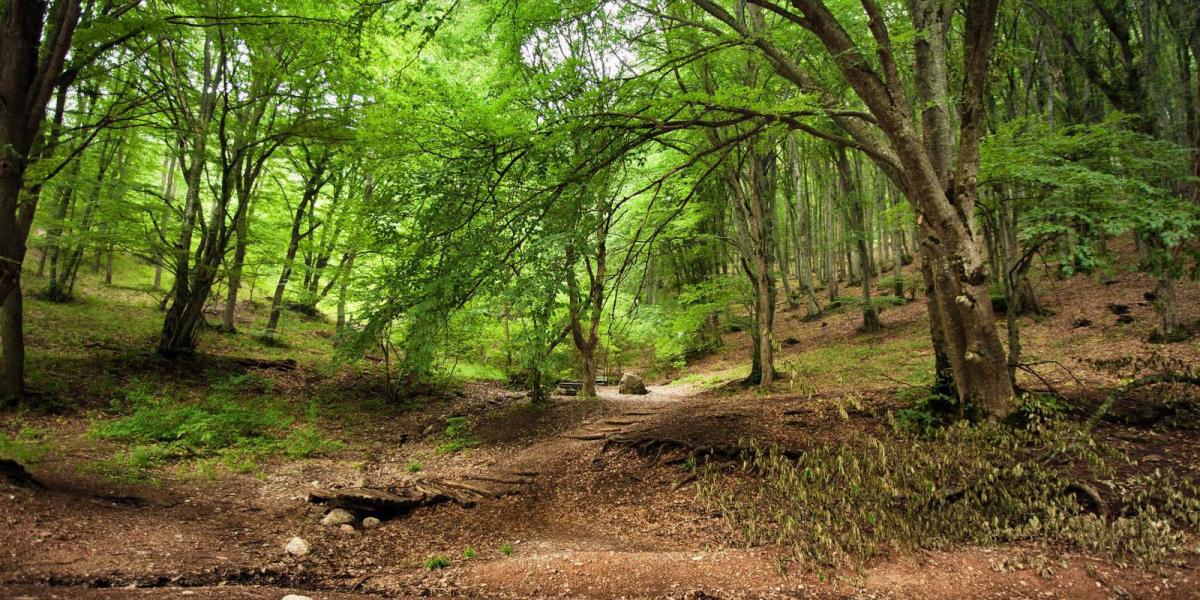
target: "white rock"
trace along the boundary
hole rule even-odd
[[[363,527],[366,529],[373,529],[381,526],[381,520],[375,517],[366,517],[362,522]]]
[[[339,527],[339,531],[342,533],[346,533],[351,534],[356,533],[356,529],[350,524],[341,524]]]
[[[352,523],[356,520],[353,514],[346,509],[336,508],[329,511],[320,521],[322,525],[329,526],[338,526]]]
[[[284,600],[312,600],[311,597],[293,594],[288,594],[281,599]]]
[[[298,537],[292,537],[285,546],[285,550],[290,554],[294,556],[305,556],[310,550],[308,542],[302,538]]]

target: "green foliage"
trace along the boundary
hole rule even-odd
[[[417,473],[421,471],[423,467],[420,462],[412,461],[407,464],[406,470],[410,473]]]
[[[471,559],[475,558],[477,554],[475,549],[469,546],[463,550],[463,555],[464,559]]]
[[[1019,238],[1025,246],[1033,248],[1060,240],[1061,269],[1064,275],[1097,270],[1107,264],[1100,247],[1104,237],[1135,231],[1145,239],[1154,241],[1141,267],[1151,274],[1180,276],[1184,264],[1173,251],[1195,237],[1200,228],[1200,207],[1175,191],[1190,184],[1187,175],[1191,149],[1135,132],[1125,116],[1115,113],[1101,122],[1055,128],[1031,119],[1021,119],[1003,125],[997,133],[987,138],[981,148],[980,182],[982,189],[1015,189],[1020,217]]]
[[[181,398],[155,395],[148,386],[134,386],[123,400],[114,401],[112,409],[126,416],[93,424],[92,433],[97,438],[131,443],[132,447],[118,454],[106,470],[139,473],[147,469],[183,459],[219,459],[233,471],[249,471],[258,460],[279,453],[291,458],[302,458],[332,451],[341,447],[340,443],[324,436],[314,425],[314,404],[308,408],[310,422],[296,426],[295,420],[278,400],[265,396],[247,397],[245,390],[253,381],[241,375],[213,385],[205,397],[194,403]]]
[[[684,367],[687,361],[715,351],[720,347],[721,339],[716,326],[721,317],[725,315],[737,292],[737,282],[727,278],[716,278],[711,280],[687,286],[674,298],[672,303],[655,318],[642,319],[641,326],[645,328],[644,335],[653,341],[655,361],[676,368]]]
[[[504,543],[499,546],[499,551],[502,555],[507,557],[513,555],[514,549],[512,545],[508,543]]]
[[[444,441],[436,447],[437,452],[445,454],[453,454],[479,445],[480,441],[474,437],[474,425],[465,416],[452,416],[446,418],[446,427],[442,435]]]
[[[929,433],[935,428],[947,424],[949,418],[958,405],[957,398],[934,392],[924,387],[906,388],[900,395],[903,398],[907,396],[908,406],[896,411],[895,418],[897,424],[906,430],[917,433]]]
[[[770,448],[757,447],[734,475],[713,468],[701,479],[700,497],[735,526],[748,544],[780,544],[789,562],[822,572],[860,566],[890,549],[929,550],[964,544],[986,545],[1033,540],[1056,545],[1061,544],[1123,560],[1155,562],[1183,548],[1200,523],[1200,487],[1170,471],[1121,476],[1113,467],[1126,459],[1102,451],[1080,425],[1034,415],[1024,430],[991,423],[974,426],[962,423],[913,436],[897,423],[889,433],[859,433],[841,445],[815,447],[793,460]],[[1124,506],[1120,515],[1098,516],[1084,487],[1101,484],[1116,506]]]
[[[0,431],[0,458],[11,459],[23,464],[39,461],[50,449],[52,445],[52,435],[50,431],[40,428],[24,427],[12,436]]]
[[[424,568],[428,570],[438,570],[446,568],[450,566],[451,562],[449,558],[443,555],[435,555],[426,559],[423,564]]]

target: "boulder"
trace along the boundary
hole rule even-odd
[[[381,526],[381,520],[375,517],[366,517],[362,522],[363,527],[366,529],[373,529],[377,528]]]
[[[353,514],[347,510],[340,508],[334,508],[327,513],[320,521],[322,525],[329,526],[339,526],[345,524],[351,524],[356,520]]]
[[[619,394],[643,395],[649,393],[642,379],[633,373],[623,374],[619,384]]]
[[[302,538],[298,537],[292,537],[285,546],[285,550],[290,554],[294,556],[305,556],[310,550],[308,542]]]

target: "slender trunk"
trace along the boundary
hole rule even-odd
[[[24,376],[25,354],[23,331],[23,298],[18,275],[17,284],[0,307],[0,344],[3,350],[0,360],[0,408],[22,398],[24,394]]]
[[[346,308],[349,285],[356,254],[355,250],[351,250],[345,260],[339,282],[339,290],[337,304],[337,320],[336,331],[340,333],[344,331],[346,323]]]
[[[1156,341],[1167,342],[1174,342],[1179,341],[1184,337],[1180,322],[1179,309],[1175,285],[1173,279],[1167,276],[1162,276],[1158,280],[1155,292],[1156,297],[1154,304],[1159,317],[1159,322],[1156,334]]]
[[[158,227],[164,230],[170,210],[170,205],[174,199],[174,189],[176,158],[168,152],[163,161],[163,171],[160,186],[163,198],[163,202],[159,210]],[[163,250],[159,249],[155,251],[154,262],[155,269],[153,287],[156,291],[162,289],[163,264],[165,259]]]
[[[791,285],[787,267],[791,261],[789,250],[790,245],[787,239],[787,232],[786,229],[779,245],[780,259],[783,268],[780,269],[779,275],[787,305],[790,310],[794,310],[800,307],[796,296],[793,292]]]
[[[831,303],[837,300],[838,292],[838,277],[835,259],[835,247],[836,241],[834,227],[833,197],[832,186],[827,186],[824,207],[824,222],[826,234],[825,253],[826,283],[829,299]]]
[[[223,309],[221,330],[227,333],[236,333],[236,311],[239,291],[242,283],[242,278],[248,242],[248,224],[249,220],[248,215],[239,222],[235,233],[237,237],[233,262],[230,268],[228,279],[228,288],[226,300]]]
[[[298,252],[300,243],[303,236],[300,230],[310,206],[314,203],[324,182],[324,166],[329,156],[327,154],[311,173],[303,195],[297,206],[292,222],[289,241],[285,256],[281,274],[276,286],[272,300],[269,318],[266,327],[268,334],[274,334],[277,329],[281,313],[284,294],[293,270],[294,262]]]

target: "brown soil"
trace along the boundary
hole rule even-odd
[[[681,385],[652,386],[648,396],[620,396],[607,387],[598,400],[558,398],[539,408],[495,386],[477,385],[413,411],[364,418],[344,431],[356,443],[332,457],[267,464],[257,475],[225,475],[212,480],[166,475],[155,483],[116,483],[79,468],[96,449],[72,443],[29,469],[48,489],[37,490],[0,483],[0,597],[108,599],[278,599],[291,592],[321,599],[448,597],[493,598],[965,598],[1200,598],[1195,555],[1150,568],[1122,566],[1090,556],[1037,547],[964,548],[945,552],[893,556],[831,581],[800,573],[781,574],[770,547],[745,548],[723,521],[697,503],[693,486],[678,463],[690,455],[732,453],[747,439],[767,440],[796,451],[819,444],[836,444],[855,431],[879,428],[885,411],[898,407],[895,382],[880,380],[817,383],[815,392],[781,392],[765,397],[750,391],[722,393]],[[1043,300],[1056,314],[1024,323],[1030,361],[1055,360],[1030,386],[1048,385],[1084,403],[1119,382],[1119,376],[1096,365],[1099,360],[1156,352],[1200,364],[1200,345],[1193,342],[1155,347],[1142,341],[1152,326],[1151,309],[1140,304],[1150,281],[1123,273],[1114,284],[1082,279],[1042,283]],[[318,524],[323,509],[305,501],[312,490],[394,486],[426,479],[461,480],[519,472],[531,475],[466,507],[448,501],[388,520],[379,529],[348,532]],[[1156,428],[1108,422],[1099,431],[1101,438],[1130,452],[1147,469],[1169,465],[1200,480],[1200,440],[1189,423]],[[779,336],[803,340],[785,355],[856,336],[857,315],[845,312],[807,323],[786,312]],[[475,417],[481,445],[459,454],[437,454],[437,427],[453,413]],[[925,325],[922,305],[915,303],[883,313],[887,328],[878,341],[920,335]],[[712,372],[738,363],[747,335],[728,335],[728,352],[701,365]],[[301,371],[277,375],[283,389],[302,392],[321,376]],[[1200,319],[1200,289],[1192,283],[1180,289],[1185,318]],[[47,423],[74,440],[87,425],[84,418],[46,417]],[[1116,301],[1133,306],[1134,325],[1118,325],[1105,306]],[[292,558],[282,548],[293,535],[305,538],[313,550],[306,557]],[[364,380],[344,374],[335,385],[358,394]],[[422,563],[435,554],[450,558],[449,568],[429,571]],[[1071,325],[1081,315],[1095,324],[1082,330]],[[407,465],[419,459],[424,469],[412,474]],[[850,387],[857,393],[853,404],[842,401]]]

